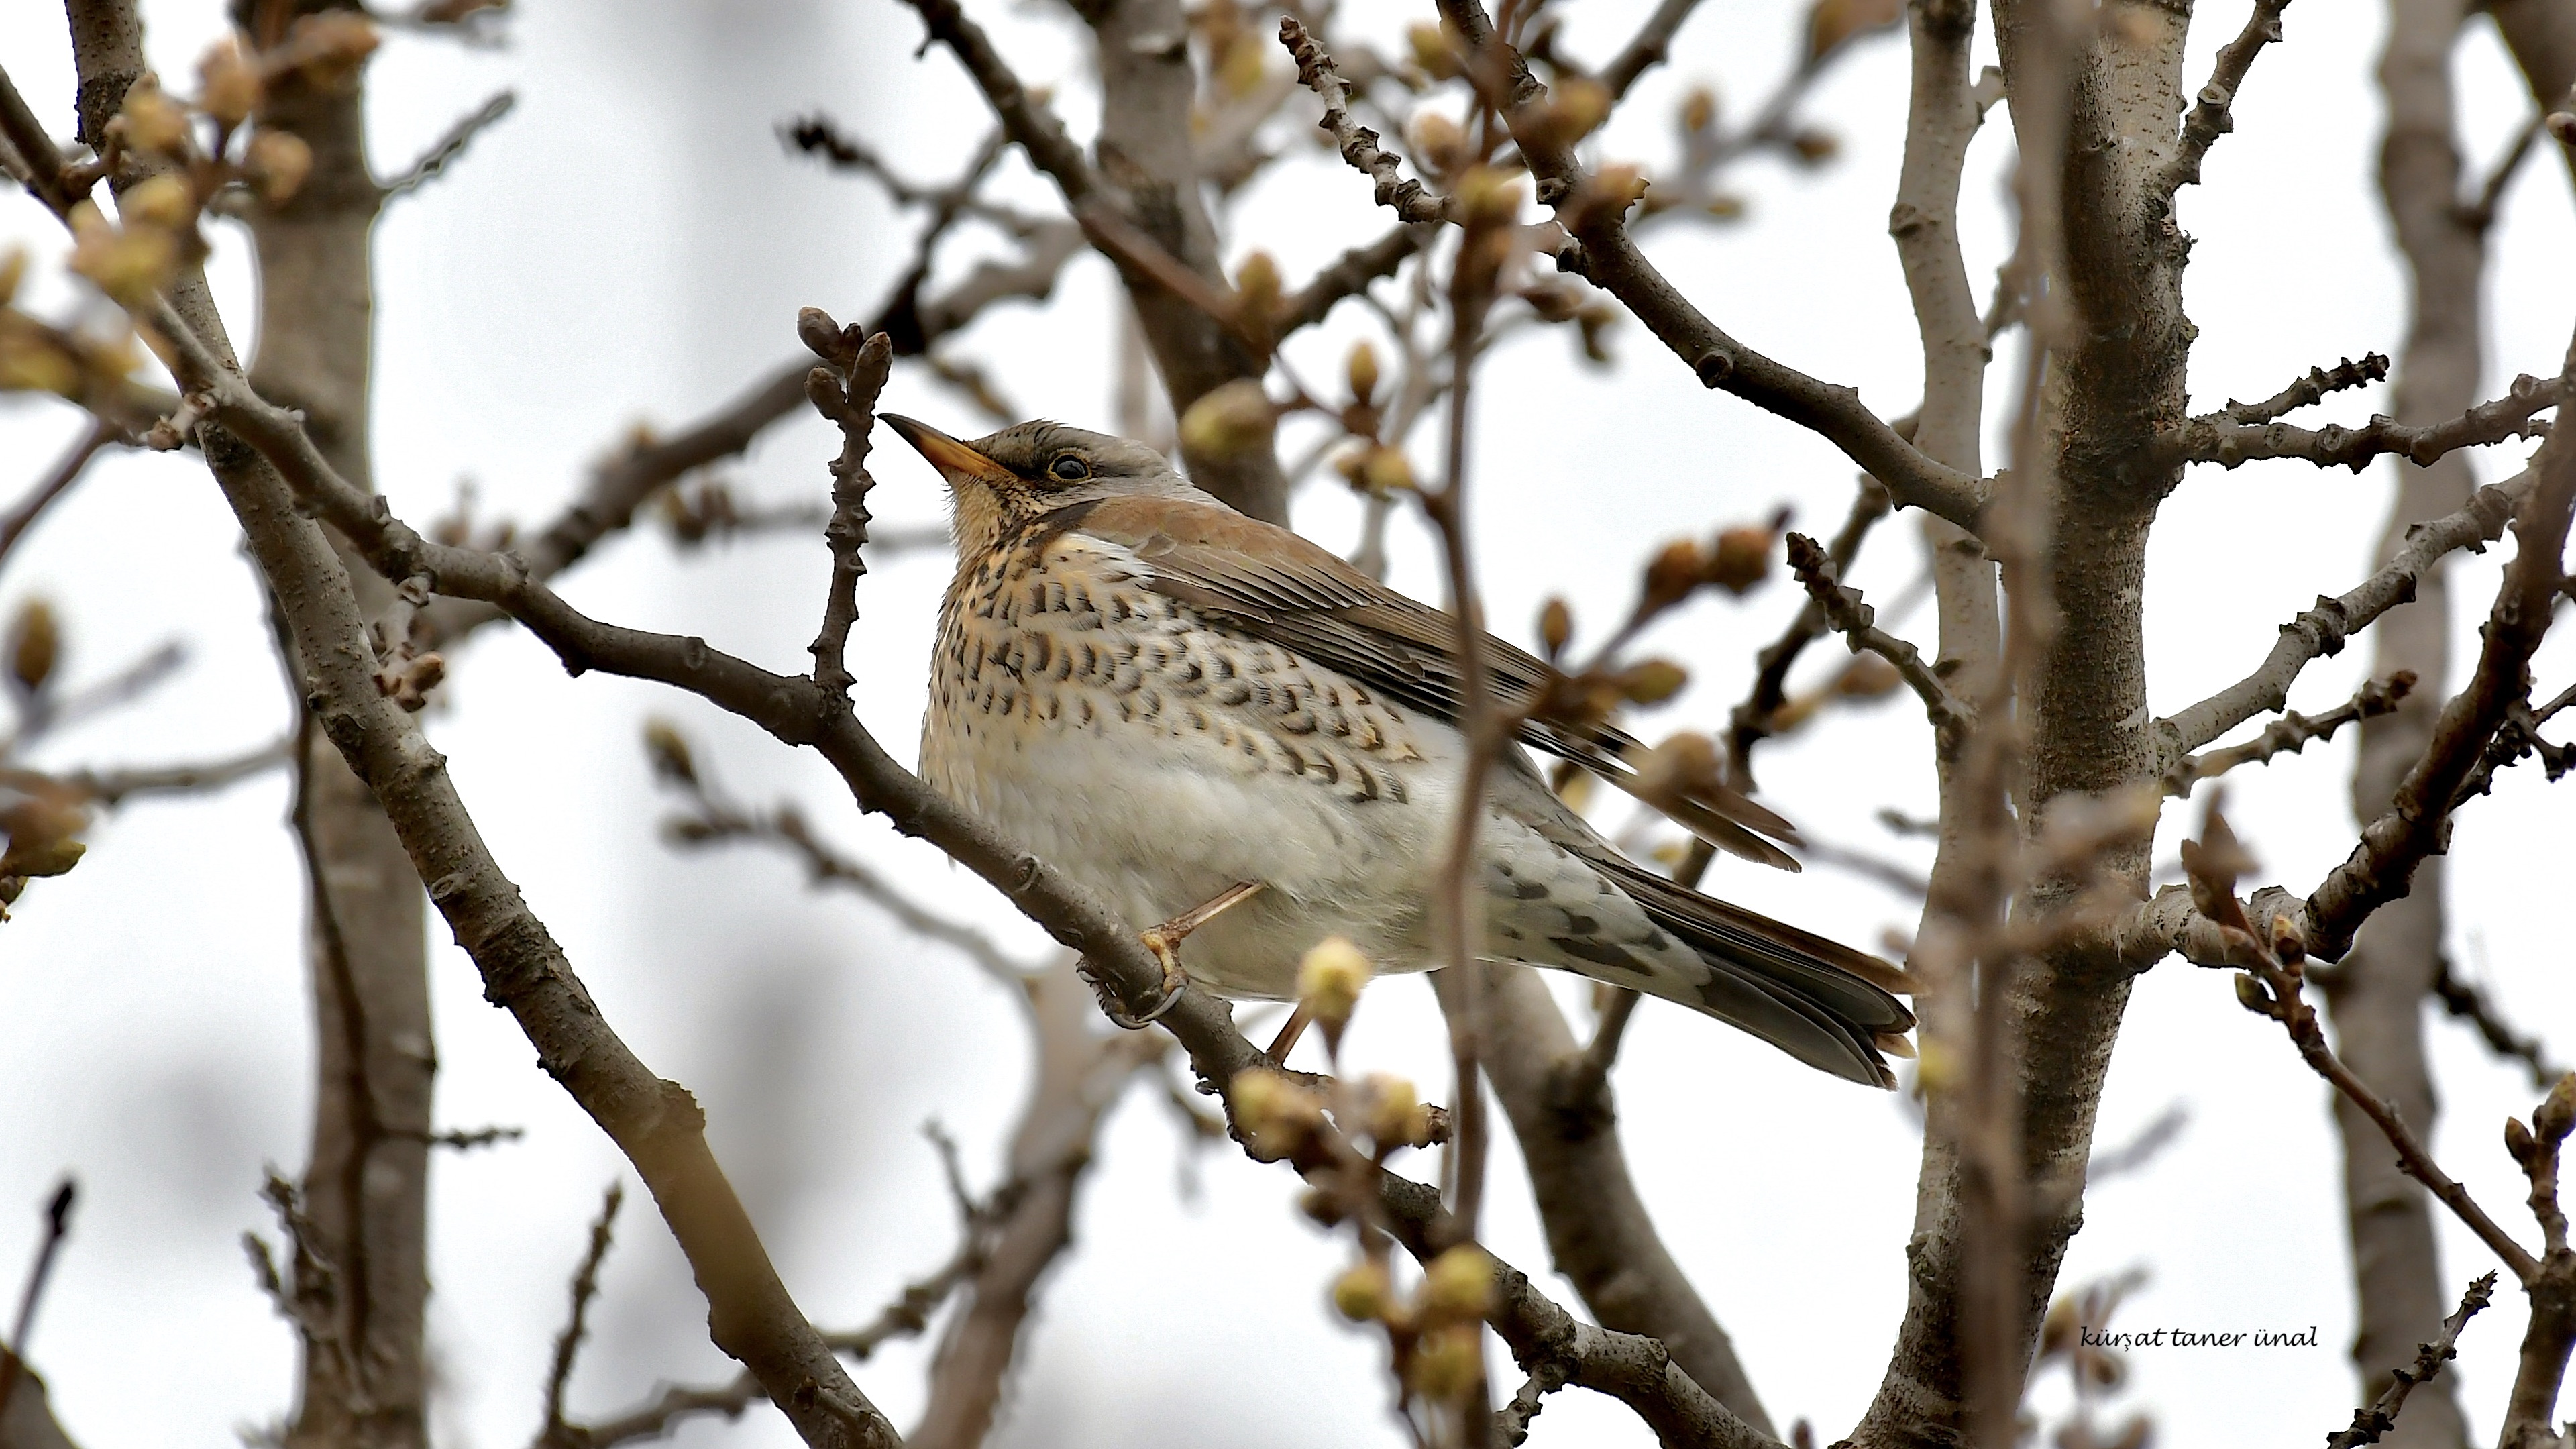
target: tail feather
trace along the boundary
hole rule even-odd
[[[1851,1080],[1892,1088],[1895,1080],[1877,1045],[1880,1035],[1899,1035],[1913,1028],[1915,1018],[1895,993],[1912,989],[1913,983],[1899,967],[1822,937],[1698,893],[1610,854],[1591,861],[1658,924],[1698,953],[1713,973],[1691,1004],[1760,1037],[1810,1065]]]

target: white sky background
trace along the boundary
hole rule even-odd
[[[516,86],[520,108],[378,228],[377,484],[417,523],[475,479],[488,514],[545,519],[628,426],[693,419],[790,355],[798,305],[870,316],[914,233],[870,185],[782,155],[774,124],[819,105],[923,179],[942,175],[987,132],[985,112],[946,53],[911,60],[918,24],[891,0],[691,5],[530,4],[499,53],[395,36],[371,68],[373,151],[388,174],[494,89]],[[432,732],[493,847],[634,1049],[707,1103],[713,1139],[801,1303],[819,1322],[858,1322],[949,1253],[955,1224],[920,1122],[946,1123],[989,1184],[1027,1075],[1015,1007],[975,970],[754,850],[675,857],[636,740],[647,715],[678,719],[741,798],[798,798],[831,838],[1038,960],[1047,943],[972,879],[853,810],[824,766],[666,689],[563,672],[524,634],[489,631],[463,651]],[[299,879],[275,776],[206,800],[136,805],[103,823],[80,870],[31,889],[0,940],[0,1278],[12,1284],[54,1176],[77,1170],[84,1201],[32,1345],[66,1423],[87,1447],[219,1444],[286,1409],[294,1355],[240,1260],[262,1160],[299,1168],[310,1089]],[[1078,1250],[1044,1286],[997,1444],[1398,1444],[1376,1340],[1331,1318],[1322,1291],[1346,1254],[1294,1211],[1295,1179],[1226,1148],[1190,1156],[1166,1107],[1136,1091],[1114,1116],[1083,1200]],[[2098,1189],[2063,1282],[2148,1269],[2122,1327],[2320,1328],[2319,1349],[2139,1352],[2128,1393],[2177,1442],[2299,1442],[2352,1409],[2345,1240],[2325,1090],[2219,976],[2169,961],[2140,981],[2102,1112],[2106,1148],[2181,1102],[2190,1125],[2152,1170]],[[1674,1251],[1730,1330],[1774,1419],[1846,1432],[1875,1388],[1899,1317],[1917,1141],[1905,1111],[1679,1010],[1645,1007],[1617,1076],[1633,1167]],[[1483,370],[1474,443],[1475,523],[1492,618],[1517,638],[1551,590],[1597,630],[1620,610],[1655,543],[1791,505],[1812,532],[1840,520],[1854,469],[1825,444],[1700,385],[1632,322],[1608,371],[1572,367],[1569,330],[1520,337]],[[2199,188],[2185,195],[2196,406],[2269,394],[2311,365],[2401,344],[2403,286],[2374,194],[2379,7],[2316,2],[2262,58]],[[432,1220],[438,1441],[464,1447],[525,1442],[585,1223],[622,1160],[551,1082],[439,931],[440,1125],[522,1124],[525,1142],[438,1161]],[[288,711],[235,528],[194,456],[106,458],[0,576],[0,611],[41,594],[65,609],[75,682],[178,637],[192,662],[147,702],[48,746],[52,765],[210,759],[274,736]],[[1906,99],[1902,41],[1880,37],[1843,62],[1802,113],[1845,143],[1820,173],[1757,159],[1732,173],[1748,222],[1656,234],[1658,261],[1721,326],[1895,415],[1916,400],[1919,356],[1886,221]],[[2152,697],[2167,712],[2245,672],[2297,610],[2361,577],[2392,481],[2278,463],[2196,472],[2166,507],[2149,574]],[[2567,892],[2541,855],[2567,805],[2526,768],[2464,811],[2452,859],[2454,951],[2518,1020],[2576,1051]],[[803,665],[826,570],[819,538],[736,544],[689,557],[640,529],[565,580],[576,605],[616,622],[692,632],[776,669]],[[655,1382],[726,1375],[670,1237],[634,1193],[572,1397],[581,1414],[620,1409]],[[1765,789],[1818,837],[1919,859],[1871,821],[1879,807],[1931,810],[1927,731],[1893,700],[1765,749]],[[1029,413],[1106,426],[1113,293],[1105,265],[1083,258],[1050,309],[996,308],[961,343]],[[2489,383],[2555,366],[2576,311],[2567,174],[2544,153],[2509,191],[2494,256]],[[1601,143],[1602,154],[1661,163],[1681,89],[1707,79],[1741,115],[1793,56],[1796,6],[1709,0]],[[2306,885],[2348,849],[2349,737],[2234,781],[2231,813],[2272,879]],[[1283,132],[1300,155],[1254,188],[1228,248],[1270,247],[1293,283],[1384,224],[1359,177]],[[887,560],[862,583],[859,710],[900,757],[915,737],[941,559]],[[2434,1022],[2445,1165],[2528,1237],[2497,1123],[2534,1094],[2454,1023]],[[1650,641],[1693,666],[1697,685],[1647,730],[1720,722],[1796,599],[1782,582],[1746,602],[1695,604]],[[1866,945],[1910,914],[1883,889],[1827,868],[1788,878],[1721,864],[1711,884],[1736,899]],[[1445,1096],[1445,1050],[1426,988],[1410,979],[1371,991],[1350,1054]],[[981,4],[978,15],[1083,136],[1095,112],[1074,30],[1039,8]],[[70,64],[59,13],[27,0],[0,11],[0,55],[40,115],[69,130]],[[2456,64],[2477,170],[2528,113],[2520,79],[2483,26]],[[801,417],[728,470],[747,496],[819,500],[833,439]],[[2510,1289],[2468,1334],[2459,1370],[2476,1434],[2493,1435],[2523,1311]],[[2001,113],[1971,154],[1963,227],[1981,293],[2006,247]],[[81,424],[66,407],[15,398],[0,406],[0,494],[25,486]],[[1548,1401],[1534,1443],[1644,1446],[1651,1436],[1617,1404],[1569,1390]],[[1494,1162],[1493,1246],[1533,1272],[1546,1255],[1507,1136]],[[155,65],[182,83],[221,15],[208,1],[147,6]],[[931,473],[898,448],[877,453],[881,520],[932,521],[943,506]],[[900,1424],[919,1413],[926,1348],[901,1344],[856,1373]],[[51,221],[12,194],[0,226],[41,258],[40,301],[71,308]],[[1573,54],[1606,56],[1648,7],[1594,0],[1564,7]],[[1918,569],[1910,523],[1882,527],[1853,579],[1884,601]],[[952,393],[900,369],[885,403],[970,435],[984,429]],[[1362,314],[1349,308],[1290,350],[1303,376],[1330,380]],[[238,340],[252,327],[245,246],[223,230],[213,272]],[[1299,496],[1299,526],[1346,547],[1357,510],[1329,479]],[[2464,659],[2509,545],[2456,570]],[[2367,668],[2364,646],[2310,669],[2292,703],[2338,703]],[[793,1442],[766,1410],[682,1432],[690,1444]],[[2208,5],[2191,50],[2194,87],[2242,8]],[[1430,550],[1408,520],[1395,582],[1436,596]],[[2488,1255],[2444,1220],[2445,1279],[2463,1285]],[[2319,410],[2347,422],[2387,406],[2383,387]],[[1363,7],[1389,36],[1428,5]],[[2554,690],[2576,657],[2556,640],[2539,675]],[[2520,445],[2478,459],[2482,479],[2518,467]],[[1013,157],[1007,184],[1052,200]]]

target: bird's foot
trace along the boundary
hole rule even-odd
[[[1121,1028],[1139,1030],[1161,1019],[1178,1003],[1189,982],[1178,955],[1178,946],[1192,933],[1263,889],[1260,882],[1239,882],[1191,910],[1139,933],[1140,941],[1155,958],[1163,973],[1159,999],[1141,1014],[1129,1014],[1102,988],[1102,1003],[1105,1014]]]

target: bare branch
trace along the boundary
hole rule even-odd
[[[2215,462],[2229,469],[2257,459],[2303,458],[2322,467],[2345,466],[2357,473],[2377,458],[2393,454],[2425,466],[2456,450],[2546,435],[2550,426],[2535,415],[2559,406],[2568,388],[2562,379],[2544,380],[2527,375],[2518,376],[2504,397],[2472,407],[2456,418],[2425,426],[2408,426],[2382,414],[2357,429],[2333,425],[2315,431],[2277,422],[2244,425],[2215,414],[2194,419],[2158,437],[2152,450],[2156,464]]]
[[[2503,192],[2546,129],[2547,112],[2545,108],[2535,110],[2488,174],[2475,200],[2462,205],[2459,218],[2463,226],[2481,233],[2492,227],[2497,216]]]
[[[2312,368],[2307,375],[2260,403],[2248,404],[2231,399],[2215,416],[2216,420],[2248,426],[2268,423],[2292,411],[2316,404],[2328,394],[2386,380],[2391,362],[2383,353],[2371,352],[2358,362],[2347,358],[2340,361],[2335,369]]]
[[[1417,227],[1401,225],[1374,242],[1352,248],[1317,273],[1307,286],[1286,297],[1271,324],[1273,335],[1279,339],[1322,320],[1338,302],[1364,291],[1371,282],[1394,274],[1404,260],[1417,253],[1425,243],[1425,232]]]
[[[1756,654],[1756,681],[1745,699],[1731,711],[1727,740],[1729,777],[1737,789],[1748,789],[1751,781],[1750,758],[1754,746],[1775,732],[1775,720],[1787,699],[1787,679],[1805,648],[1829,629],[1822,606],[1811,598],[1779,637]],[[1837,575],[1851,568],[1870,529],[1888,514],[1892,503],[1885,489],[1864,478],[1843,524],[1826,552]]]
[[[1697,5],[1699,0],[1663,0],[1625,47],[1595,77],[1608,89],[1613,100],[1623,99],[1643,72],[1667,60],[1672,42]]]
[[[2281,627],[2281,636],[2262,665],[2244,679],[2152,726],[2167,765],[2255,716],[2283,709],[2290,686],[2312,659],[2339,653],[2348,636],[2413,597],[2417,581],[2449,554],[2463,548],[2479,549],[2501,536],[2512,515],[2537,485],[2537,472],[2526,471],[2502,483],[2480,488],[2462,511],[2415,525],[2412,542],[2383,568],[2340,597],[2320,597],[2316,605]]]
[[[815,835],[800,809],[784,804],[766,813],[751,812],[727,797],[705,774],[675,730],[657,721],[646,732],[656,776],[688,797],[692,810],[665,821],[665,835],[676,844],[692,847],[739,839],[783,847],[804,860],[810,882],[843,886],[886,911],[907,931],[959,950],[997,980],[1020,986],[1029,972],[981,931],[926,909],[862,862],[837,852]]]
[[[2470,1318],[2488,1306],[2497,1276],[2491,1271],[2474,1280],[2454,1313],[2442,1320],[2442,1330],[2433,1341],[2421,1345],[2413,1367],[2393,1370],[2391,1385],[2370,1405],[2356,1410],[2350,1427],[2327,1436],[2328,1449],[2358,1449],[2377,1442],[2391,1429],[2414,1387],[2435,1378],[2443,1364],[2455,1358],[2458,1338]]]
[[[2198,782],[2219,777],[2242,765],[2266,763],[2281,753],[2299,753],[2310,740],[2330,739],[2342,726],[2395,711],[2417,683],[2412,671],[2400,671],[2385,680],[2370,681],[2348,702],[2312,717],[2290,711],[2264,729],[2255,739],[2232,748],[2180,757],[2164,773],[2164,790],[2169,796],[2186,797]]]
[[[215,790],[282,766],[292,758],[293,742],[291,736],[227,759],[197,764],[78,772],[61,777],[63,782],[99,804],[111,809],[138,795],[193,794]]]
[[[416,190],[440,175],[463,154],[472,141],[483,131],[507,115],[516,104],[515,90],[505,89],[492,95],[474,112],[459,120],[402,172],[383,186],[384,202]]]
[[[1973,531],[1987,492],[1981,480],[1927,459],[1861,402],[1857,390],[1812,378],[1742,345],[1703,315],[1647,260],[1628,234],[1623,215],[1635,198],[1634,177],[1588,177],[1576,163],[1571,147],[1536,124],[1547,95],[1518,53],[1496,36],[1481,7],[1443,0],[1442,11],[1466,39],[1474,64],[1505,78],[1494,101],[1507,118],[1536,183],[1537,200],[1554,208],[1570,240],[1555,256],[1559,269],[1581,275],[1612,293],[1711,388],[1723,389],[1825,437],[1884,483],[1901,506],[1920,507]],[[1446,218],[1450,207],[1414,182],[1396,180],[1394,158],[1377,150],[1373,133],[1352,125],[1344,139],[1346,158],[1375,181],[1380,200],[1409,222]],[[1300,77],[1326,101],[1328,129],[1347,92],[1330,58],[1291,16],[1281,21],[1281,41],[1299,61]]]
[[[104,418],[95,418],[87,430],[6,515],[0,515],[0,563],[4,563],[9,554],[47,508],[63,496],[78,481],[93,458],[110,443],[119,440],[120,430]]]
[[[1841,585],[1827,551],[1805,535],[1790,533],[1787,543],[1790,566],[1830,625],[1845,636],[1853,653],[1867,651],[1887,660],[1922,701],[1945,754],[1954,751],[1974,724],[1975,708],[1953,694],[1912,643],[1890,634],[1874,625],[1875,611],[1863,601],[1858,591]]]
[[[2562,561],[2576,499],[2576,428],[2544,445],[2533,467],[2539,482],[2516,510],[2517,555],[2508,566],[2485,628],[2480,657],[2466,687],[2442,708],[2429,749],[2399,784],[2388,810],[2365,827],[2353,853],[2310,894],[2304,922],[2307,949],[2328,959],[2340,958],[2363,920],[2382,903],[2406,894],[2416,863],[2446,847],[2450,810],[2511,710],[2527,705],[2530,690],[2529,661],[2551,624],[2564,573]],[[2576,350],[2570,350],[2569,373],[2576,376]]]
[[[599,1212],[591,1227],[587,1248],[570,1283],[570,1307],[566,1325],[556,1339],[544,1397],[544,1415],[535,1444],[545,1449],[587,1449],[586,1441],[564,1418],[565,1393],[578,1351],[587,1331],[588,1312],[598,1292],[598,1275],[612,1243],[612,1230],[623,1201],[623,1184],[613,1181],[605,1191]]]
[[[1359,124],[1350,112],[1349,91],[1333,62],[1293,16],[1280,22],[1280,38],[1297,64],[1300,81],[1323,99],[1325,110],[1318,126],[1332,136],[1344,161],[1373,181],[1375,203],[1393,210],[1401,221],[1410,225],[1434,224],[1452,219],[1453,207],[1449,199],[1429,190],[1422,182],[1401,176],[1402,155],[1382,148],[1377,132]]]
[[[2519,1032],[2503,1016],[2480,984],[2460,979],[2447,955],[2439,959],[2433,992],[2449,1016],[2468,1022],[2495,1054],[2524,1063],[2535,1088],[2546,1089],[2564,1072],[2548,1056],[2545,1043],[2536,1035]]]
[[[2183,122],[2180,143],[2159,179],[2155,193],[2169,203],[2181,187],[2200,182],[2203,159],[2219,137],[2234,129],[2233,103],[2257,55],[2265,45],[2281,40],[2281,16],[2290,0],[2257,0],[2240,34],[2220,48],[2210,81],[2199,91],[2195,104]]]
[[[36,1312],[48,1284],[61,1247],[68,1234],[72,1213],[77,1201],[76,1179],[66,1175],[51,1194],[44,1210],[45,1232],[25,1281],[4,1358],[0,1358],[0,1430],[9,1423],[8,1411],[13,1394],[25,1370],[24,1356],[30,1342]]]

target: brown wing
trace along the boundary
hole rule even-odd
[[[1066,508],[1049,523],[1126,547],[1153,570],[1146,586],[1247,633],[1362,681],[1391,699],[1453,724],[1463,713],[1464,684],[1457,625],[1450,615],[1385,587],[1301,536],[1219,506],[1164,498],[1112,497]],[[1794,871],[1798,863],[1762,836],[1798,844],[1789,822],[1736,792],[1719,787],[1661,807],[1712,844],[1744,857]],[[1644,746],[1616,726],[1530,719],[1517,730],[1522,743],[1581,765],[1615,783],[1629,784]],[[1487,634],[1480,651],[1496,702],[1518,712],[1538,699],[1555,671],[1544,661]]]

